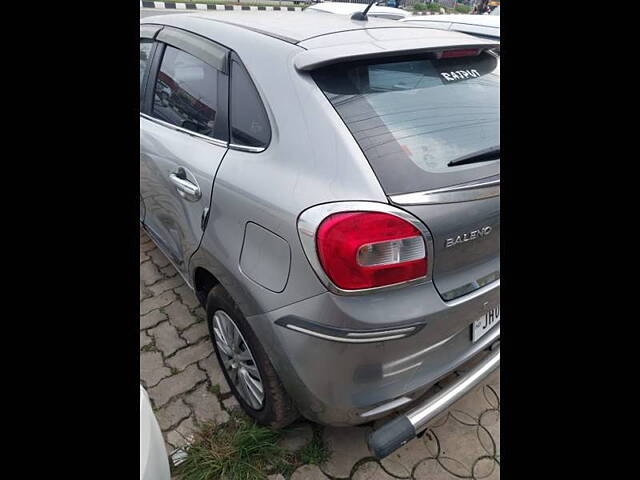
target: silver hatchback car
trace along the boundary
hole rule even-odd
[[[418,434],[436,416],[500,365],[500,118],[499,57],[490,51],[498,45],[495,41],[383,19],[353,20],[346,16],[268,12],[226,12],[216,15],[197,13],[144,18],[140,26],[140,222],[182,275],[206,309],[211,340],[230,387],[245,411],[258,422],[278,429],[300,416],[335,426],[365,423],[399,410],[404,412],[374,431],[368,441],[374,456],[383,457]],[[425,394],[437,381],[472,359],[475,366],[435,395]]]

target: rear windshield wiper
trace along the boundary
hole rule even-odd
[[[496,147],[492,147],[484,150],[460,157],[454,160],[450,161],[447,165],[449,167],[482,162],[500,159],[500,146]]]

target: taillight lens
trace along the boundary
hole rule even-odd
[[[346,290],[365,289],[395,284],[426,276],[427,270],[427,260],[424,240],[419,230],[409,222],[390,214],[375,212],[350,212],[331,215],[322,222],[317,231],[316,243],[319,260],[326,274],[336,286]]]

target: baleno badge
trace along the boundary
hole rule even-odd
[[[486,226],[481,228],[458,236],[454,238],[447,238],[445,248],[449,248],[458,244],[463,243],[487,236],[492,232],[492,226]]]

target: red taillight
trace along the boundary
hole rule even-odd
[[[479,54],[481,50],[479,49],[460,49],[456,50],[450,50],[441,52],[440,58],[444,59],[449,58],[457,58],[469,56],[475,56]]]
[[[427,270],[427,262],[424,240],[419,230],[409,222],[390,214],[375,212],[350,212],[331,215],[322,222],[317,231],[316,243],[319,260],[326,274],[336,286],[346,290],[364,289],[395,284],[426,276]]]

